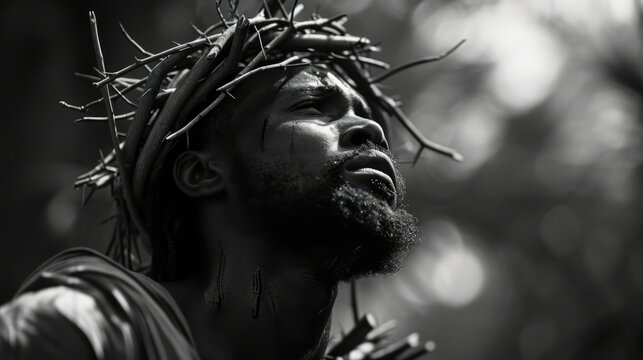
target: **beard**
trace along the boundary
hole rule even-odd
[[[339,280],[349,280],[370,274],[389,274],[399,270],[411,247],[418,242],[419,229],[416,218],[405,210],[403,205],[404,183],[395,163],[395,173],[397,188],[397,198],[389,204],[381,194],[387,191],[376,187],[371,191],[351,185],[343,177],[344,163],[367,149],[376,149],[386,153],[392,158],[389,151],[373,145],[364,145],[351,152],[342,154],[327,162],[318,174],[307,174],[298,172],[291,162],[258,162],[252,165],[250,181],[245,181],[245,192],[252,211],[262,218],[272,246],[279,246],[295,252],[331,278]]]

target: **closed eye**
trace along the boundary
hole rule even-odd
[[[290,112],[300,112],[309,113],[317,115],[324,115],[323,108],[321,101],[318,99],[312,99],[310,100],[305,100],[297,103],[292,106],[287,110]]]
[[[318,101],[316,100],[307,100],[298,103],[293,106],[289,109],[290,111],[295,110],[299,110],[303,109],[314,108],[318,105]]]

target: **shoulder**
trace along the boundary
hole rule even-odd
[[[101,338],[105,332],[99,330],[105,328],[106,320],[102,312],[98,311],[96,303],[92,297],[75,290],[60,286],[56,286],[20,295],[11,302],[0,308],[0,353],[3,359],[21,358],[32,359],[44,358],[55,359],[62,359],[72,354],[79,359],[88,359],[101,358],[105,342]]]
[[[163,287],[145,276],[128,270],[103,255],[88,249],[72,249],[57,255],[38,268],[25,282],[12,302],[0,308],[0,356],[5,350],[18,351],[33,351],[33,342],[48,344],[51,353],[64,352],[75,347],[86,350],[92,358],[105,359],[153,358],[163,357],[192,359],[196,358],[190,334],[184,319],[173,300]]]

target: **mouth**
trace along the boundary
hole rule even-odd
[[[394,204],[397,197],[397,188],[395,172],[392,160],[387,155],[380,151],[376,150],[369,150],[354,157],[347,161],[344,166],[345,174],[347,175],[348,181],[371,192],[375,195],[380,197],[390,204]]]

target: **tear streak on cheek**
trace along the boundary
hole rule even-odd
[[[268,118],[266,117],[264,120],[261,133],[260,143],[260,147],[261,151],[265,151],[265,136],[268,122]]]
[[[289,150],[289,154],[291,158],[294,156],[295,152],[294,133],[294,128],[291,128],[290,131],[290,139]]]

